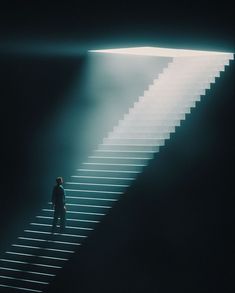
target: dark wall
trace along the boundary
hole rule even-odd
[[[18,2],[1,4],[0,15],[0,55],[1,133],[1,180],[0,247],[3,252],[21,232],[24,226],[41,206],[44,199],[49,195],[51,183],[58,170],[64,170],[65,177],[71,175],[73,157],[77,151],[71,134],[66,135],[63,143],[57,144],[61,128],[54,132],[59,117],[66,121],[63,111],[80,102],[79,113],[84,113],[89,106],[81,94],[68,100],[68,91],[75,83],[82,86],[81,73],[85,65],[83,55],[72,57],[67,47],[75,44],[80,52],[84,53],[91,48],[99,48],[147,45],[170,47],[221,50],[234,52],[234,19],[231,1],[175,1],[115,2],[91,4],[84,4],[40,3]],[[62,272],[60,283],[52,284],[51,292],[77,292],[77,285],[82,293],[99,292],[164,292],[233,292],[231,264],[233,260],[231,250],[233,213],[232,208],[234,165],[234,64],[223,76],[188,118],[130,190],[127,197],[114,208],[112,214],[94,233],[68,268]],[[6,54],[6,41],[17,44],[25,41],[53,45],[49,56]],[[45,164],[49,155],[51,163],[45,173]],[[63,131],[68,130],[69,124],[64,123]],[[76,122],[82,122],[80,118],[74,115]],[[19,48],[14,46],[14,52]],[[66,154],[62,159],[61,153]]]
[[[120,1],[116,2],[108,1],[99,1],[90,5],[90,2],[82,2],[68,3],[71,1],[46,2],[21,2],[15,1],[14,5],[6,1],[2,4],[0,13],[0,31],[1,39],[7,41],[40,41],[58,46],[58,44],[66,45],[70,43],[77,44],[80,50],[103,47],[103,48],[112,47],[150,45],[184,48],[229,50],[234,51],[234,20],[232,7],[233,1],[229,0],[219,1],[205,0],[191,1],[153,1],[149,0],[144,2],[140,1]]]

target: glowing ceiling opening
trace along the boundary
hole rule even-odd
[[[134,47],[130,48],[126,48],[110,49],[92,50],[89,50],[89,52],[94,53],[105,53],[120,54],[139,55],[148,56],[169,57],[187,57],[206,56],[222,56],[226,57],[230,59],[233,59],[233,55],[234,54],[225,52],[207,51],[196,50],[176,49],[167,48],[153,47]]]

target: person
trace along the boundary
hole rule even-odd
[[[66,196],[65,191],[62,184],[63,184],[63,178],[61,177],[57,177],[56,180],[56,184],[53,189],[52,196],[52,200],[51,200],[54,211],[54,217],[52,227],[52,233],[55,233],[58,220],[59,217],[60,219],[60,232],[63,233],[65,229],[65,219],[66,213],[65,198]]]

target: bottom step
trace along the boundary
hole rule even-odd
[[[2,291],[2,289],[6,289],[3,292],[6,291],[4,292],[9,292],[9,289],[17,290],[18,291],[20,290],[22,292],[44,292],[41,290],[31,289],[27,288],[14,286],[8,285],[0,284],[0,288],[3,288],[0,290]]]

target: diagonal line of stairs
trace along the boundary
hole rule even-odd
[[[67,196],[67,225],[65,234],[51,234],[51,226],[53,214],[50,202],[47,205],[29,226],[9,249],[0,260],[0,288],[7,290],[11,289],[21,292],[43,292],[47,286],[55,277],[57,273],[79,247],[83,241],[109,211],[113,205],[125,192],[154,155],[176,129],[196,104],[220,75],[233,57],[229,54],[216,54],[188,57],[173,57],[168,66],[149,87],[119,123],[113,129],[88,159],[82,165],[65,185]]]

